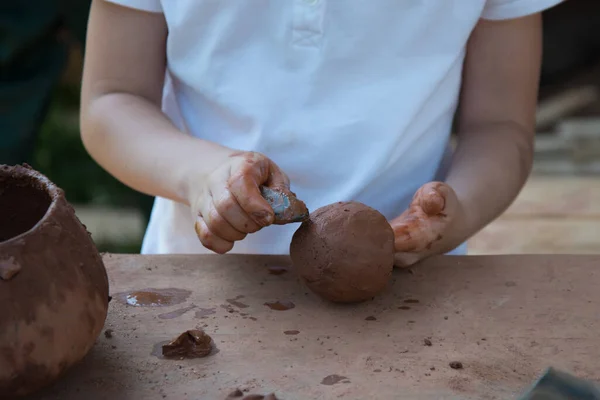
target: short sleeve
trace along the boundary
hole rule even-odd
[[[160,0],[103,0],[105,1],[126,7],[140,10],[150,12],[159,13],[163,12],[162,6]]]
[[[487,0],[483,11],[481,17],[488,20],[500,20],[517,18],[522,17],[540,12],[552,7],[562,2],[564,0]]]

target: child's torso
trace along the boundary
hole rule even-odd
[[[169,28],[167,48],[169,76],[165,87],[164,110],[180,128],[193,135],[237,149],[259,151],[273,159],[290,177],[293,190],[313,209],[336,201],[353,199],[367,203],[391,218],[401,213],[417,187],[434,178],[447,143],[460,87],[465,44],[485,5],[485,0],[227,0],[162,0],[163,9]],[[144,252],[204,252],[194,233],[189,209],[160,198],[145,240]],[[295,226],[269,228],[235,245],[234,252],[285,253]]]

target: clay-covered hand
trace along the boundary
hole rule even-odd
[[[233,248],[234,242],[244,239],[247,234],[255,232],[266,226],[271,225],[274,221],[274,211],[261,194],[260,185],[279,188],[289,189],[289,179],[272,160],[257,152],[236,151],[231,153],[207,176],[199,182],[199,187],[194,193],[190,202],[195,218],[195,230],[200,240],[205,247],[219,254],[224,254]]]
[[[444,253],[451,250],[455,241],[454,234],[456,228],[463,216],[463,212],[454,190],[447,184],[440,182],[431,182],[424,185],[416,192],[410,206],[403,214],[391,221],[395,236],[395,265],[399,267],[407,267],[431,255]]]

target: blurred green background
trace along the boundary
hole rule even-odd
[[[78,83],[77,71],[73,74],[65,78],[55,90],[47,118],[42,125],[36,144],[32,161],[32,166],[45,174],[55,183],[64,190],[69,201],[77,207],[84,206],[87,211],[84,215],[94,215],[93,209],[99,210],[114,209],[127,210],[136,217],[137,225],[142,221],[145,227],[153,199],[130,189],[115,179],[94,162],[83,147],[79,134],[79,95],[80,87]],[[108,239],[101,235],[96,241],[100,251],[123,253],[139,253],[142,238],[141,234],[128,235],[124,238]],[[123,223],[117,219],[113,223]],[[91,224],[89,222],[82,218],[84,223]]]

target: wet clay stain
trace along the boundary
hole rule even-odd
[[[295,308],[295,304],[293,302],[289,301],[277,301],[275,302],[267,302],[263,304],[267,306],[273,310],[282,311],[289,310]]]
[[[365,318],[365,320],[370,321],[375,321],[376,319],[377,318],[373,316],[369,316]]]
[[[198,318],[205,318],[209,315],[216,314],[216,308],[200,308],[197,312],[196,310],[195,317]]]
[[[232,299],[226,299],[227,302],[232,305],[239,308],[248,308],[249,306],[237,300],[244,298],[243,294],[238,296]]]
[[[342,376],[334,374],[332,375],[326,376],[321,382],[321,384],[326,385],[333,385],[338,383],[349,378]]]
[[[145,289],[137,291],[128,292],[115,294],[114,297],[124,304],[131,306],[154,307],[159,307],[170,306],[183,303],[189,296],[192,293],[188,290],[169,288],[167,289]]]
[[[193,309],[197,307],[194,305],[192,305],[187,307],[172,311],[167,313],[159,314],[158,317],[160,319],[171,319],[176,318]]]
[[[300,333],[300,331],[296,330],[288,330],[284,331],[284,334],[287,335],[296,335]]]
[[[278,266],[269,266],[268,269],[269,274],[276,275],[281,275],[288,272],[288,269],[284,267]]]

